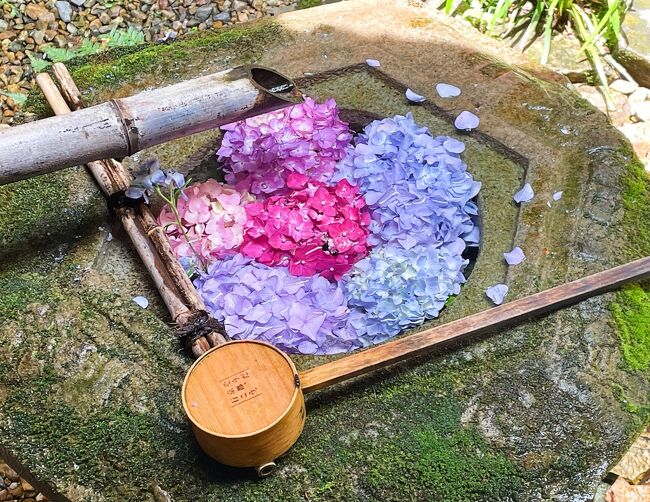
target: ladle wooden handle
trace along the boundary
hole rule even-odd
[[[302,372],[300,376],[303,392],[310,392],[390,365],[425,353],[442,343],[491,332],[508,325],[549,312],[616,288],[632,281],[641,279],[650,275],[650,256],[620,266],[597,273],[460,319],[372,348]]]

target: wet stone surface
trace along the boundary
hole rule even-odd
[[[173,337],[165,311],[122,231],[109,220],[103,200],[84,170],[76,168],[0,189],[6,208],[0,216],[0,337],[8,342],[0,345],[0,437],[14,438],[6,454],[13,468],[53,500],[166,500],[263,500],[591,500],[600,481],[642,429],[650,408],[648,368],[631,369],[622,354],[621,335],[610,311],[621,299],[612,293],[468,344],[309,396],[306,429],[297,444],[279,462],[278,474],[260,482],[251,473],[218,466],[198,450],[181,408],[179,387],[190,364]],[[252,27],[233,51],[229,45],[165,46],[151,59],[118,60],[72,71],[91,103],[254,60],[297,78],[345,67],[370,57],[381,61],[381,71],[398,82],[389,83],[378,73],[362,67],[304,82],[310,94],[335,97],[343,107],[384,115],[411,111],[436,134],[455,134],[449,120],[465,109],[482,117],[479,132],[466,135],[468,167],[484,185],[480,200],[484,229],[483,249],[462,295],[430,326],[489,308],[483,288],[505,280],[511,300],[650,253],[648,222],[649,192],[628,144],[598,111],[567,88],[564,79],[503,49],[500,45],[426,9],[389,2],[362,0],[279,16],[276,27]],[[210,156],[197,150],[219,137],[215,131],[143,152],[128,165],[156,153],[167,167],[181,166],[205,173],[215,167],[202,161]],[[515,244],[525,250],[527,260],[507,270],[499,256]],[[536,198],[518,209],[511,197],[524,181],[532,183]],[[439,108],[409,105],[401,96],[401,82]],[[457,98],[443,100],[434,93],[438,81],[458,85],[464,92]],[[322,363],[326,358],[295,357],[300,369]],[[131,301],[137,294],[150,299],[146,310]],[[553,202],[552,193],[563,189],[563,198]]]

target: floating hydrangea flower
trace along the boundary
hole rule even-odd
[[[307,276],[319,273],[330,280],[338,280],[357,261],[367,255],[369,247],[367,241],[370,216],[363,198],[359,195],[357,187],[351,185],[344,179],[331,186],[308,180],[305,176],[294,173],[288,177],[287,185],[294,190],[286,195],[276,195],[246,206],[248,217],[241,253],[269,266],[287,266],[292,274],[299,276]]]
[[[127,198],[136,199],[143,198],[148,204],[150,195],[151,196],[156,186],[171,188],[182,188],[185,184],[185,179],[183,175],[174,170],[162,170],[158,159],[148,159],[141,164],[134,172],[135,176],[130,186],[126,189],[125,194]]]
[[[449,84],[443,83],[438,83],[436,86],[436,90],[441,98],[447,98],[456,97],[461,94],[461,90],[457,87]]]
[[[408,100],[413,103],[422,103],[427,100],[426,99],[425,97],[416,93],[409,88],[406,89],[405,95]]]
[[[485,291],[485,293],[495,305],[500,305],[503,303],[504,299],[507,294],[508,290],[508,286],[504,284],[498,284],[488,287]]]
[[[517,247],[513,248],[510,252],[503,253],[504,259],[508,265],[517,265],[524,261],[526,257],[521,248],[517,246]]]
[[[477,227],[474,220],[478,210],[472,199],[479,193],[481,184],[473,179],[459,155],[465,148],[463,142],[444,136],[434,138],[427,129],[416,124],[411,114],[371,122],[355,140],[355,144],[343,161],[339,163],[334,179],[344,178],[359,186],[372,212],[370,244],[396,243],[408,250],[418,245],[429,246],[439,246],[462,238],[470,245],[477,245],[479,236]]]
[[[361,341],[366,345],[378,343],[397,334],[402,330],[419,324],[438,315],[449,297],[460,293],[460,285],[465,282],[463,271],[468,262],[460,256],[465,244],[460,240],[440,247],[431,247],[417,251],[409,250],[390,245],[372,251],[370,255],[356,264],[350,273],[344,280],[344,286],[349,307],[353,310],[349,319],[349,325],[356,330]]]
[[[220,148],[217,153],[224,166],[226,181],[240,190],[245,190],[262,197],[272,193],[278,194],[286,190],[286,181],[290,173],[298,173],[316,181],[328,181],[333,173],[336,163],[344,157],[346,148],[352,139],[352,133],[345,122],[340,120],[335,101],[331,99],[319,104],[309,97],[304,102],[289,108],[224,126],[225,134]]]
[[[330,354],[349,351],[361,345],[353,330],[348,329],[346,322],[349,310],[341,287],[319,276],[306,278],[292,276],[285,267],[272,268],[239,255],[214,263],[193,282],[205,303],[207,309],[214,317],[223,322],[228,335],[235,339],[261,340],[272,344],[289,353],[318,354]]]
[[[528,202],[534,198],[534,192],[530,184],[531,183],[527,183],[512,197],[516,203]]]
[[[479,123],[479,118],[474,114],[468,111],[462,111],[455,120],[454,124],[457,129],[466,131],[470,131],[478,127]]]
[[[185,266],[190,267],[197,259],[205,264],[235,252],[243,242],[243,232],[247,217],[245,206],[255,199],[246,192],[241,193],[226,185],[221,184],[212,178],[204,182],[192,185],[184,189],[177,203],[178,216],[183,226],[179,227],[176,215],[169,205],[164,206],[158,218],[158,222],[164,229],[172,248],[179,259]]]

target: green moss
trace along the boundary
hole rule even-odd
[[[297,6],[298,9],[304,9],[313,7],[318,6],[322,4],[322,0],[299,0]]]
[[[622,198],[624,209],[624,226],[627,232],[628,255],[632,258],[638,258],[642,256],[650,256],[650,180],[641,163],[635,156],[631,149],[627,148],[622,154],[630,159],[627,174],[623,180],[623,189]]]
[[[44,298],[50,300],[50,285],[46,278],[42,274],[28,273],[15,273],[10,274],[0,274],[0,291],[2,291],[2,295],[0,295],[0,321],[20,318],[22,313],[30,303],[38,302],[43,303]]]
[[[46,175],[12,184],[0,186],[0,200],[2,200],[2,210],[0,214],[0,247],[5,247],[15,241],[26,241],[25,237],[29,235],[33,226],[43,221],[48,215],[59,212],[63,202],[67,199],[69,191],[56,175]]]
[[[517,492],[521,482],[519,472],[503,453],[493,451],[474,427],[463,427],[460,423],[460,412],[452,399],[435,402],[431,420],[420,428],[410,431],[399,443],[391,442],[384,445],[380,458],[374,458],[369,461],[367,482],[371,490],[382,500],[398,500],[394,494],[399,494],[399,500],[403,500],[405,487],[408,487],[409,496],[414,499],[455,501],[478,500],[501,500]],[[412,483],[412,479],[417,479],[418,483]]]
[[[641,286],[634,284],[627,287],[617,293],[615,302],[611,307],[618,331],[622,356],[628,368],[639,371],[650,371],[650,297]]]
[[[72,63],[72,75],[79,87],[84,89],[108,86],[145,74],[158,67],[166,67],[188,58],[193,50],[199,49],[208,52],[227,49],[236,47],[239,54],[245,54],[262,50],[266,43],[272,40],[277,41],[282,35],[280,26],[268,23],[257,26],[245,28],[236,28],[189,37],[167,45],[153,44],[144,47],[110,51],[86,61]]]

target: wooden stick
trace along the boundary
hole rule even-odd
[[[557,309],[603,293],[635,280],[639,280],[650,275],[650,256],[633,262],[600,272],[506,304],[366,350],[314,368],[301,373],[300,378],[303,392],[310,392],[396,363],[412,357],[427,353],[441,343],[458,340],[494,331],[498,329]]]
[[[69,105],[71,109],[76,110],[83,107],[83,103],[81,98],[81,94],[65,65],[59,62],[60,63],[54,63],[52,67],[53,72],[57,80],[59,81],[65,100]]]
[[[109,102],[13,127],[0,133],[0,184],[13,182],[73,165],[82,164],[108,158],[121,158],[161,143],[291,105],[300,101],[300,96],[291,80],[270,69],[249,65],[182,82],[163,88],[148,90],[125,98],[115,99]],[[68,86],[72,79],[58,65],[57,72],[62,75],[62,84],[66,86],[66,94],[75,95],[70,101],[70,107],[80,107],[80,96]]]

